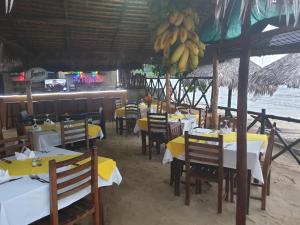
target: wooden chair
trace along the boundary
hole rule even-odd
[[[149,113],[148,111],[147,116],[148,131],[149,145],[149,160],[153,159],[152,158],[152,150],[153,142],[156,142],[156,146],[157,154],[161,153],[160,152],[160,144],[163,143],[167,143],[169,139],[168,128],[167,129],[168,121],[168,114],[166,113]]]
[[[185,156],[186,178],[186,199],[185,201],[186,205],[190,205],[190,194],[191,178],[195,178],[196,184],[200,185],[200,194],[201,192],[201,185],[202,181],[217,182],[218,184],[218,213],[222,213],[223,186],[224,173],[223,162],[223,136],[219,136],[218,138],[210,137],[205,137],[190,135],[185,131]],[[215,144],[201,143],[199,142],[206,142],[213,143]],[[228,180],[226,178],[226,183]]]
[[[21,136],[10,138],[0,140],[0,158],[8,157],[9,156],[14,155],[15,152],[19,152],[24,147],[30,147],[31,145],[30,139],[29,136],[25,135],[27,136]]]
[[[227,124],[228,127],[231,128],[232,132],[235,132],[236,130],[237,122],[237,118],[227,117],[226,117],[219,115],[218,127],[219,131],[222,127],[223,126],[225,126]]]
[[[136,124],[137,119],[141,118],[140,117],[140,114],[138,105],[133,103],[127,103],[125,106],[125,112],[126,130],[128,134],[132,134],[135,126]],[[120,128],[123,129],[123,126]]]
[[[181,122],[179,119],[179,122],[170,124],[170,123],[167,125],[169,137],[169,140],[167,141],[170,141],[182,135],[182,129]],[[172,186],[174,182],[174,179],[175,165],[173,161],[170,164],[170,186]]]
[[[66,121],[62,121],[60,122],[61,132],[61,137],[62,147],[65,148],[67,144],[73,144],[77,142],[84,141],[86,142],[86,146],[87,150],[89,150],[89,146],[88,127],[88,120],[86,119],[84,120],[78,120]]]
[[[266,152],[262,160],[261,161],[262,171],[264,182],[264,184],[254,184],[252,185],[260,186],[262,189],[260,198],[252,197],[250,198],[261,200],[261,209],[264,210],[266,209],[266,203],[267,195],[270,195],[270,189],[271,169],[272,157],[274,142],[274,138],[276,126],[276,123],[274,123],[269,135],[268,142],[268,144]]]
[[[176,110],[177,110],[183,114],[189,114],[190,110],[190,106],[183,104],[178,105],[176,106]]]
[[[33,225],[42,225],[47,224],[51,225],[76,224],[89,215],[93,215],[93,224],[98,225],[100,224],[100,206],[98,190],[98,160],[96,151],[95,149],[90,152],[85,153],[77,157],[67,160],[59,162],[52,160],[49,162],[50,200],[50,216],[44,218],[38,221],[33,223]],[[91,189],[90,198],[85,197],[65,208],[58,210],[58,202],[63,199],[72,195],[84,189],[90,187]],[[78,166],[73,167],[83,160],[86,162]],[[62,167],[71,169],[58,172]]]
[[[2,128],[3,130],[2,122],[0,118],[0,140],[4,140],[2,139],[4,138]]]
[[[158,100],[157,103],[157,108],[156,113],[162,113],[163,107],[163,102]]]

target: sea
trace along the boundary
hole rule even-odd
[[[267,95],[259,96],[254,96],[250,94],[248,96],[248,110],[250,111],[261,112],[262,108],[266,109],[266,114],[293,118],[300,119],[300,89],[288,88],[284,86],[280,86],[275,93],[271,96]],[[227,106],[228,88],[224,87],[220,87],[219,92],[219,106]],[[232,96],[232,108],[237,108],[237,91],[234,90]],[[199,99],[202,95],[200,91],[197,91],[195,97]],[[211,91],[212,90],[208,90],[207,95],[207,100],[210,101]],[[176,79],[171,79],[172,86],[174,87],[175,83],[176,83]],[[189,93],[190,99],[192,99],[192,93]],[[199,104],[206,104],[203,100]],[[163,78],[161,81],[164,86]]]

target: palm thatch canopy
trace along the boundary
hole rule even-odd
[[[27,53],[23,59],[25,67],[40,66],[50,70],[76,70],[80,69],[89,70],[104,68],[110,69],[124,67],[134,68],[151,61],[154,54],[152,44],[153,36],[157,21],[162,18],[151,11],[151,5],[157,6],[158,10],[167,15],[168,11],[164,8],[165,3],[173,4],[174,0],[69,0],[50,0],[10,1],[0,0],[0,40],[5,44],[12,44]],[[239,2],[241,14],[249,0],[223,0],[194,0],[197,4],[195,8],[199,14],[201,23],[198,28],[201,33],[201,27],[206,21],[217,18],[226,29],[224,21],[234,2]],[[283,32],[268,33],[265,38],[255,36],[251,43],[253,49],[252,53],[258,55],[264,53],[282,51],[282,45],[290,45],[290,51],[300,50],[300,46],[296,49],[295,44],[300,42],[296,38],[291,47],[291,42],[277,42],[270,44],[271,38]],[[226,52],[224,58],[239,57],[240,43],[226,45],[227,38],[222,49],[221,47],[219,52]],[[267,24],[268,20],[263,19],[252,26],[256,26],[252,33],[259,34]],[[289,8],[294,10],[293,24],[298,21],[299,5],[292,2]],[[283,1],[259,0],[263,4],[276,5]],[[242,19],[237,17],[234,22],[240,24]],[[284,31],[289,35],[290,28]],[[208,46],[207,55],[209,56],[210,49]],[[258,46],[257,39],[261,40]],[[294,26],[294,30],[299,28]],[[279,21],[277,16],[275,20]]]
[[[229,89],[236,89],[238,84],[239,64],[239,59],[236,58],[234,59],[225,60],[224,62],[220,62],[218,66],[219,78],[219,86],[231,88]],[[191,77],[211,77],[213,73],[213,66],[211,65],[204,65],[199,67],[194,71],[187,76]],[[261,69],[261,67],[256,64],[255,63],[250,61],[249,70],[249,74],[250,76]]]
[[[276,91],[278,87],[284,85],[290,88],[300,88],[300,54],[298,53],[296,54],[289,54],[278,60],[270,64],[262,69],[255,72],[249,79],[250,84],[249,89],[250,91],[260,95],[267,94],[271,95]]]

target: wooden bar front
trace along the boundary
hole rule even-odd
[[[33,102],[44,101],[54,101],[56,108],[53,108],[53,112],[61,107],[60,102],[63,102],[63,100],[73,100],[72,102],[71,108],[80,108],[89,107],[87,102],[91,102],[94,99],[103,99],[103,105],[104,113],[106,120],[112,120],[114,116],[112,112],[113,112],[114,108],[114,99],[119,98],[121,99],[123,103],[127,101],[127,90],[109,90],[105,91],[77,92],[53,93],[47,93],[33,94]],[[2,125],[6,127],[7,105],[10,103],[16,102],[20,105],[21,109],[26,109],[26,95],[4,95],[0,97],[0,116]],[[73,112],[77,112],[74,109]]]

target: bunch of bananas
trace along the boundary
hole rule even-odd
[[[199,63],[199,59],[204,56],[205,46],[203,42],[201,42],[196,32],[195,33],[195,28],[199,23],[199,17],[197,13],[190,8],[181,11],[174,11],[169,14],[168,21],[164,21],[159,27],[158,26],[156,39],[154,44],[154,48],[155,52],[163,51],[164,58],[163,61],[170,65],[173,69],[176,67],[180,73],[187,71],[189,69],[195,70]]]

